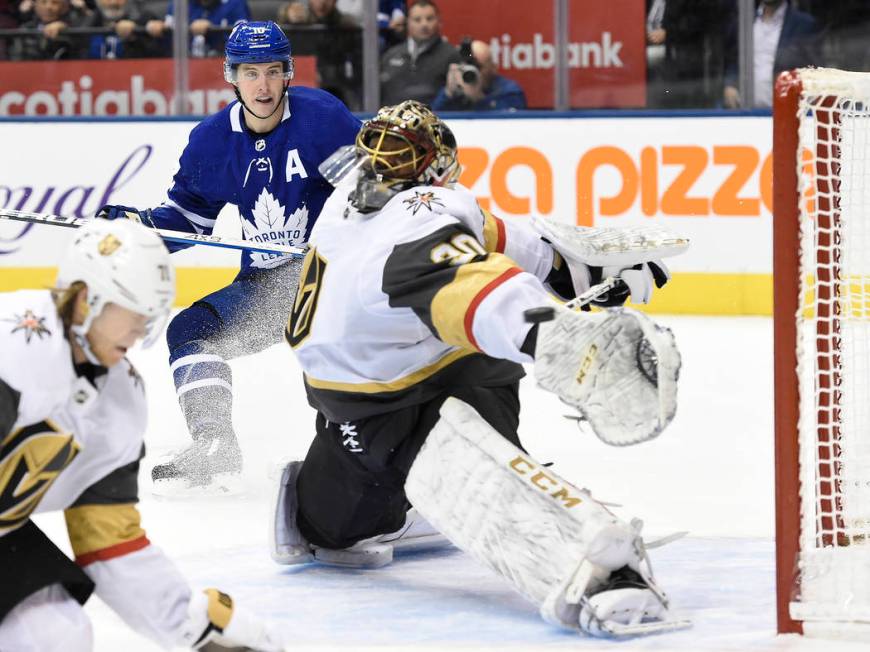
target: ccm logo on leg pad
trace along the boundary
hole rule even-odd
[[[539,466],[522,455],[518,455],[507,464],[517,475],[521,476],[528,482],[554,499],[565,508],[571,508],[583,502],[580,498],[572,493],[572,487],[555,476],[548,474]]]

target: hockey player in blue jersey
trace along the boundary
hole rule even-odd
[[[210,234],[220,211],[227,204],[237,205],[245,240],[295,245],[305,244],[312,226],[333,187],[318,173],[318,165],[340,146],[353,143],[361,124],[338,99],[321,90],[302,87],[288,88],[294,71],[288,38],[274,22],[245,22],[238,24],[227,39],[224,76],[234,86],[238,100],[193,128],[167,198],[156,209],[140,210],[123,206],[104,206],[97,217],[134,219],[152,227]],[[241,452],[232,425],[232,377],[228,359],[257,352],[281,340],[299,276],[299,261],[277,255],[242,251],[241,270],[230,285],[195,302],[172,319],[167,332],[171,368],[179,401],[194,443],[190,447],[151,469],[156,491],[174,491],[175,486],[214,486],[242,470]]]

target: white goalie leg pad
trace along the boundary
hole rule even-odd
[[[562,400],[578,410],[599,438],[610,445],[628,445],[647,441],[659,435],[675,416],[677,404],[677,384],[681,360],[672,331],[656,324],[642,313],[629,309],[619,308],[593,313],[575,311],[558,306],[553,320],[540,323],[537,338],[534,373],[539,386],[558,395]]]
[[[590,266],[623,268],[680,254],[688,249],[689,240],[676,235],[664,228],[657,226],[646,226],[619,228],[582,227],[540,216],[533,216],[532,223],[535,230],[545,237],[564,258]]]
[[[473,408],[452,397],[441,407],[441,417],[412,465],[404,489],[416,508],[454,543],[510,582],[518,591],[540,607],[544,619],[576,630],[584,598],[604,588],[612,571],[628,566],[640,569],[639,538],[635,529],[617,518],[585,491],[577,488],[541,466],[497,433]]]

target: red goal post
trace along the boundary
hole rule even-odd
[[[870,74],[824,69],[804,69],[783,73],[777,81],[774,96],[774,356],[776,471],[777,609],[778,631],[870,640]]]

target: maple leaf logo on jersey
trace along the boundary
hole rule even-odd
[[[15,324],[11,331],[13,333],[20,331],[24,331],[25,342],[29,344],[33,336],[35,335],[42,339],[43,335],[51,335],[51,331],[44,325],[45,317],[38,317],[29,309],[22,315],[16,315],[11,319],[5,319],[1,321],[11,322]]]
[[[423,193],[415,191],[415,196],[408,198],[402,201],[406,206],[407,210],[411,211],[413,215],[416,215],[420,208],[425,207],[431,212],[433,205],[444,207],[444,204],[435,196],[434,192],[430,191]]]
[[[304,205],[298,208],[289,215],[285,215],[285,207],[264,187],[256,200],[252,211],[253,221],[246,219],[242,222],[245,239],[255,242],[286,245],[300,245],[304,242],[308,221],[308,208]],[[260,268],[273,267],[285,261],[288,257],[278,254],[251,252],[252,266]]]

